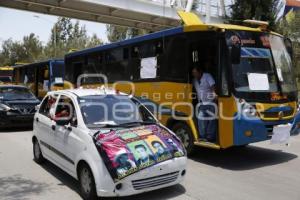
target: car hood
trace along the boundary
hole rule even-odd
[[[106,166],[114,181],[116,182],[130,175],[147,168],[158,164],[159,163],[172,159],[176,157],[181,157],[186,155],[183,145],[175,135],[167,129],[159,125],[149,125],[137,127],[103,132],[99,131],[94,138],[95,144]]]
[[[37,105],[41,102],[40,101],[36,99],[37,100],[16,100],[10,101],[4,100],[0,102],[2,103],[9,106],[16,105],[28,104],[31,105]]]

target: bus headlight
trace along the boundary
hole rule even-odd
[[[255,108],[255,107],[248,103],[244,100],[240,100],[239,103],[240,101],[240,105],[241,111],[240,109],[242,116],[247,117],[255,117],[257,116],[257,112]]]

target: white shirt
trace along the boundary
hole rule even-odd
[[[215,81],[212,76],[208,73],[203,73],[202,78],[201,76],[200,82],[198,79],[194,79],[193,83],[197,93],[198,100],[204,104],[208,104],[214,100],[214,91],[211,87],[215,85]]]

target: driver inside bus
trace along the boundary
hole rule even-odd
[[[198,110],[198,117],[197,115],[198,123],[198,129],[200,141],[201,140],[213,142],[216,140],[217,123],[216,116],[216,109],[217,105],[216,104],[215,81],[211,74],[205,73],[203,68],[201,66],[197,66],[192,69],[193,81],[193,85],[197,94],[198,104],[199,105]]]

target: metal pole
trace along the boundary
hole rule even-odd
[[[57,52],[57,25],[55,22],[54,27],[54,57],[55,59],[57,55],[56,50]]]
[[[194,1],[195,0],[188,0],[187,3],[186,7],[185,12],[190,12],[192,8]]]
[[[221,16],[224,17],[225,17],[226,13],[225,7],[225,3],[224,0],[220,0],[221,10]]]
[[[211,0],[206,0],[206,23],[210,23],[211,19]]]

